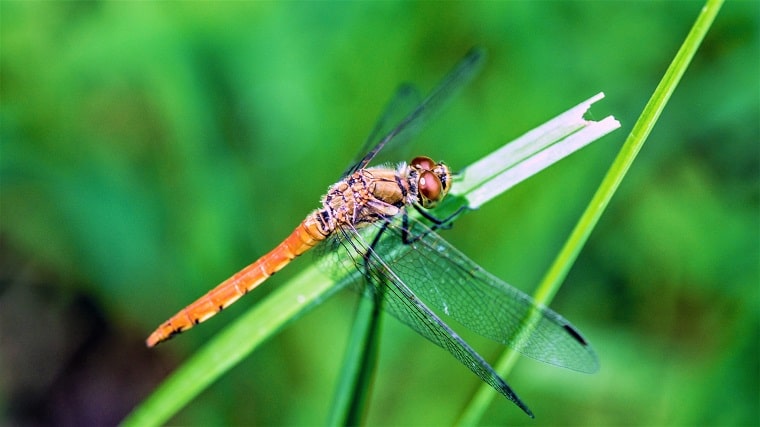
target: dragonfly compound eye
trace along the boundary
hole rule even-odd
[[[420,174],[418,183],[419,201],[424,208],[433,208],[443,197],[443,187],[437,175],[427,169]]]
[[[425,156],[418,156],[413,159],[410,163],[411,166],[417,169],[423,170],[432,171],[437,164],[430,158]]]

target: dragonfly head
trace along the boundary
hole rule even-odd
[[[416,186],[417,184],[417,202],[423,207],[427,209],[435,207],[447,194],[451,185],[451,173],[447,165],[441,162],[437,163],[428,157],[422,156],[418,156],[411,161],[409,166],[418,172]]]

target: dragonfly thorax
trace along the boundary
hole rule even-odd
[[[449,190],[451,181],[450,169],[444,163],[437,163],[427,157],[416,157],[410,164],[402,163],[396,168],[381,166],[357,170],[329,188],[322,200],[322,208],[316,211],[314,215],[324,236],[330,234],[339,226],[349,226],[359,228],[384,218],[389,218],[399,214],[407,205],[416,204],[425,208],[432,208],[445,197]]]

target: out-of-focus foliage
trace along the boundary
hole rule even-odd
[[[286,271],[224,314],[156,350],[142,349],[142,340],[160,321],[278,243],[317,202],[320,194],[348,164],[399,82],[412,81],[427,91],[473,44],[487,48],[490,58],[482,73],[418,139],[417,150],[461,167],[600,90],[608,94],[595,116],[616,115],[624,129],[536,177],[462,220],[444,236],[490,271],[524,290],[534,286],[569,232],[700,9],[701,2],[246,3],[4,2],[0,2],[0,274],[0,398],[3,423],[115,423],[193,349],[293,272]],[[588,424],[754,424],[759,418],[760,153],[760,12],[755,2],[728,2],[553,306],[581,328],[601,357],[602,371],[590,377],[528,361],[520,363],[509,381],[537,415],[536,425]],[[174,420],[180,424],[318,424],[325,421],[356,299],[346,292],[297,322],[202,395]],[[390,319],[384,325],[379,367],[368,424],[450,424],[477,384],[477,379],[450,356]],[[529,422],[512,404],[500,398],[487,414],[487,424]],[[499,347],[473,336],[473,343],[488,359]],[[288,271],[311,262],[305,257]]]

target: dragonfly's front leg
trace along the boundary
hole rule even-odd
[[[402,239],[405,244],[411,244],[416,242],[427,235],[429,233],[441,229],[449,229],[453,224],[453,220],[466,210],[467,206],[461,206],[454,212],[445,218],[441,219],[436,217],[428,212],[423,208],[415,204],[414,207],[421,215],[431,223],[431,226],[420,233],[413,236],[409,228],[409,218],[406,210],[402,214]]]

